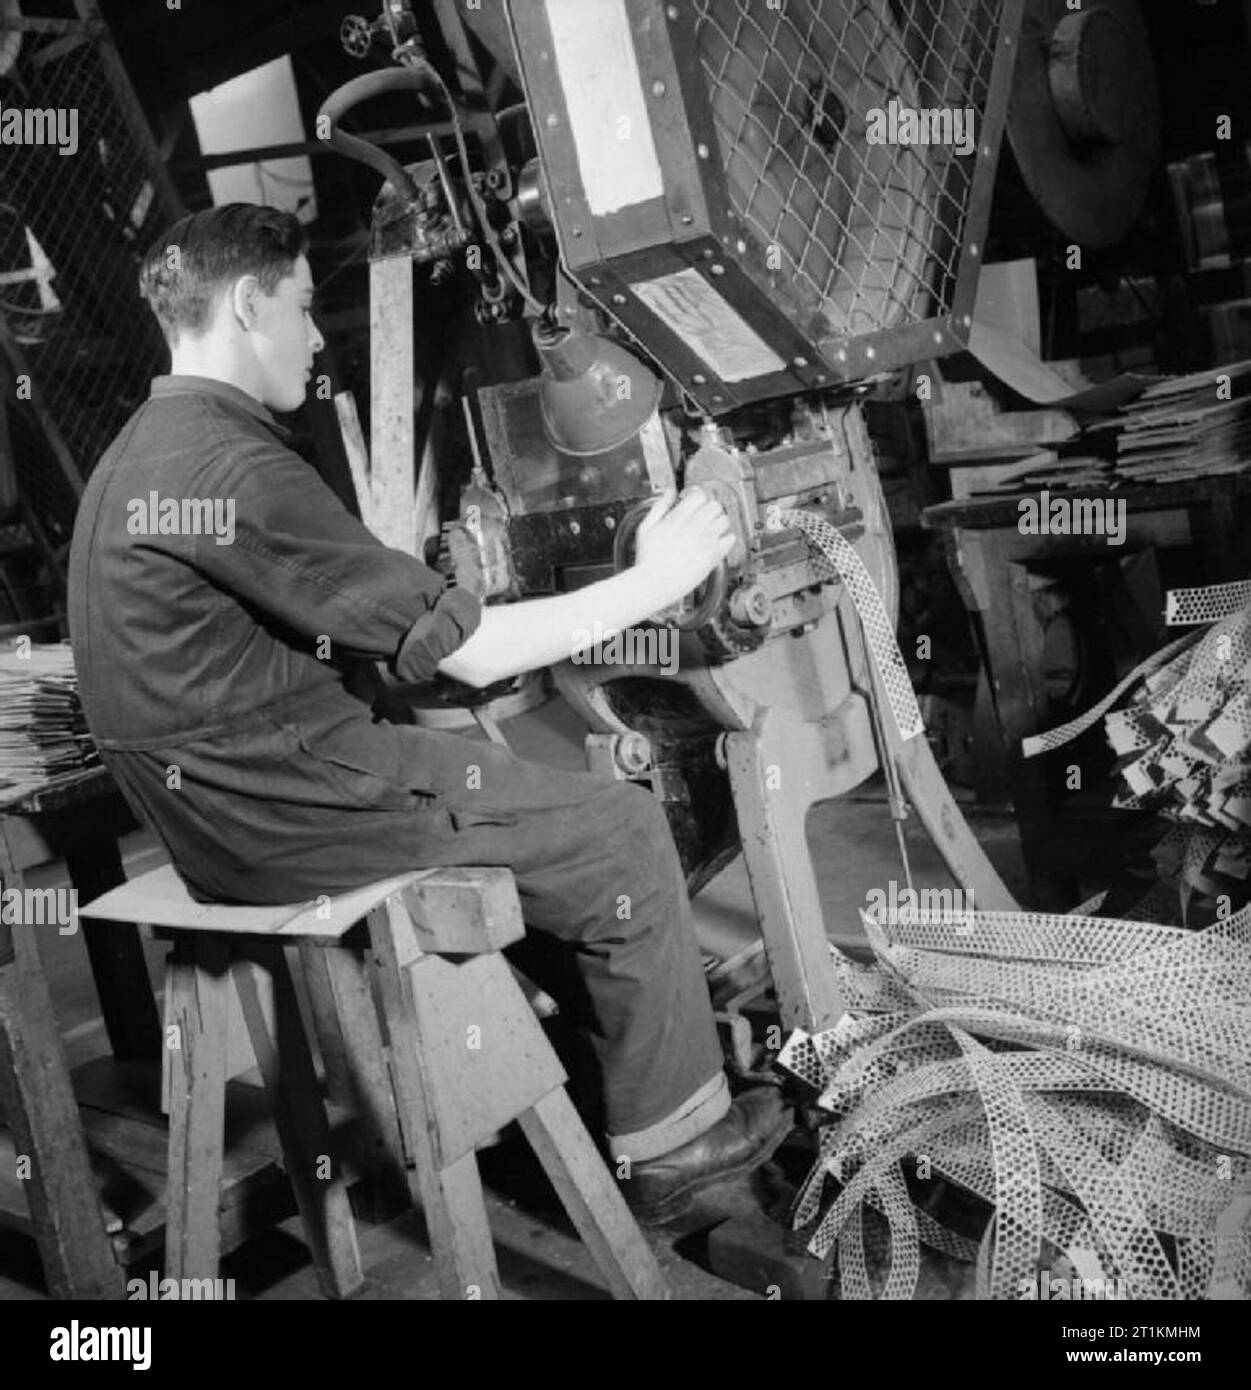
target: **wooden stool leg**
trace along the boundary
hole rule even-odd
[[[617,1299],[664,1300],[670,1294],[660,1267],[563,1087],[549,1093],[519,1117],[520,1124],[581,1237],[590,1250]]]
[[[48,1288],[54,1298],[95,1299],[125,1298],[124,1276],[106,1235],[59,1033],[29,925],[14,927],[17,962],[0,969],[0,1113],[10,1126],[17,1153],[31,1158],[28,1204]]]
[[[229,945],[210,937],[176,940],[168,965],[172,978],[166,1041],[170,1062],[170,1098],[165,1271],[168,1278],[217,1278],[220,1269],[220,1192],[223,1162]]]
[[[407,1160],[398,1125],[392,1083],[387,1068],[385,1048],[365,963],[359,950],[304,941],[300,945],[300,956],[314,1012],[319,1043],[325,1064],[328,1099],[351,1110],[358,1118],[359,1129],[356,1156],[373,1187],[376,1212],[396,1216],[409,1206]]]
[[[394,1088],[402,1133],[416,1166],[416,1189],[412,1196],[422,1207],[434,1256],[441,1297],[448,1300],[497,1299],[500,1293],[499,1279],[475,1154],[471,1150],[443,1169],[437,1169],[432,1134],[435,1121],[428,1101],[429,1084],[422,1040],[416,1025],[415,1006],[406,968],[400,966],[387,908],[383,906],[369,913],[370,937],[383,1020],[387,1031]]]
[[[345,1181],[333,1157],[330,1131],[288,966],[281,947],[264,947],[253,951],[273,977],[276,1039],[270,1034],[257,991],[257,961],[236,960],[233,973],[248,1030],[282,1145],[287,1174],[295,1194],[323,1292],[329,1297],[343,1297],[358,1291],[365,1283]]]

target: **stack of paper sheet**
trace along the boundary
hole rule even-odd
[[[9,801],[45,783],[50,777],[87,768],[100,762],[79,702],[72,650],[69,644],[22,644],[0,650],[0,800]]]

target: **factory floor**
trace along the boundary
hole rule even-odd
[[[606,1287],[588,1252],[563,1217],[526,1152],[506,1133],[503,1144],[481,1158],[505,1298],[572,1299],[607,1297]],[[829,935],[839,945],[857,952],[866,948],[857,913],[869,890],[903,878],[897,841],[880,786],[871,783],[850,796],[816,807],[809,820],[809,839]],[[754,1299],[762,1296],[716,1276],[707,1269],[707,1231],[728,1217],[781,1216],[807,1153],[791,1144],[761,1173],[711,1190],[679,1227],[649,1236],[677,1299]],[[412,1213],[385,1224],[358,1223],[362,1260],[369,1277],[365,1299],[435,1298],[435,1276],[420,1216]],[[104,1054],[108,1047],[81,938],[48,934],[40,938],[45,965],[71,1068]],[[295,1300],[318,1297],[318,1289],[295,1219],[252,1241],[224,1263],[223,1275],[235,1278],[237,1297]],[[743,863],[739,858],[701,892],[694,904],[700,938],[724,956],[755,939],[756,921]],[[582,768],[582,728],[564,703],[553,698],[540,708],[503,723],[503,730],[518,755],[566,768]],[[44,1298],[33,1241],[0,1230],[0,1299]],[[1024,878],[1015,823],[1005,815],[971,815],[974,831],[1012,891],[1023,894]],[[951,880],[923,830],[912,821],[906,833],[915,885],[949,887]],[[968,1298],[970,1284],[962,1267],[935,1265],[923,1274],[919,1296],[934,1299]],[[139,831],[122,842],[128,875],[154,868],[163,857],[148,835]],[[63,870],[55,866],[28,875],[29,887],[57,886],[65,882]],[[155,985],[159,982],[165,947],[149,943],[149,961]]]

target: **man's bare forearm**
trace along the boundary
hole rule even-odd
[[[570,593],[484,608],[480,626],[458,650],[439,664],[440,672],[477,687],[569,659],[576,651],[608,638],[612,633],[637,623],[671,602],[664,580],[638,566]]]

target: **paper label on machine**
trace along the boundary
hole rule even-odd
[[[721,380],[729,382],[755,378],[783,371],[786,364],[755,332],[747,322],[693,269],[685,269],[653,280],[634,283],[631,287],[643,303],[677,335],[689,349],[702,359]]]
[[[552,33],[555,59],[573,136],[586,202],[592,214],[599,217],[663,196],[664,186],[626,12],[619,0],[589,4],[584,0],[546,0],[547,19]]]

